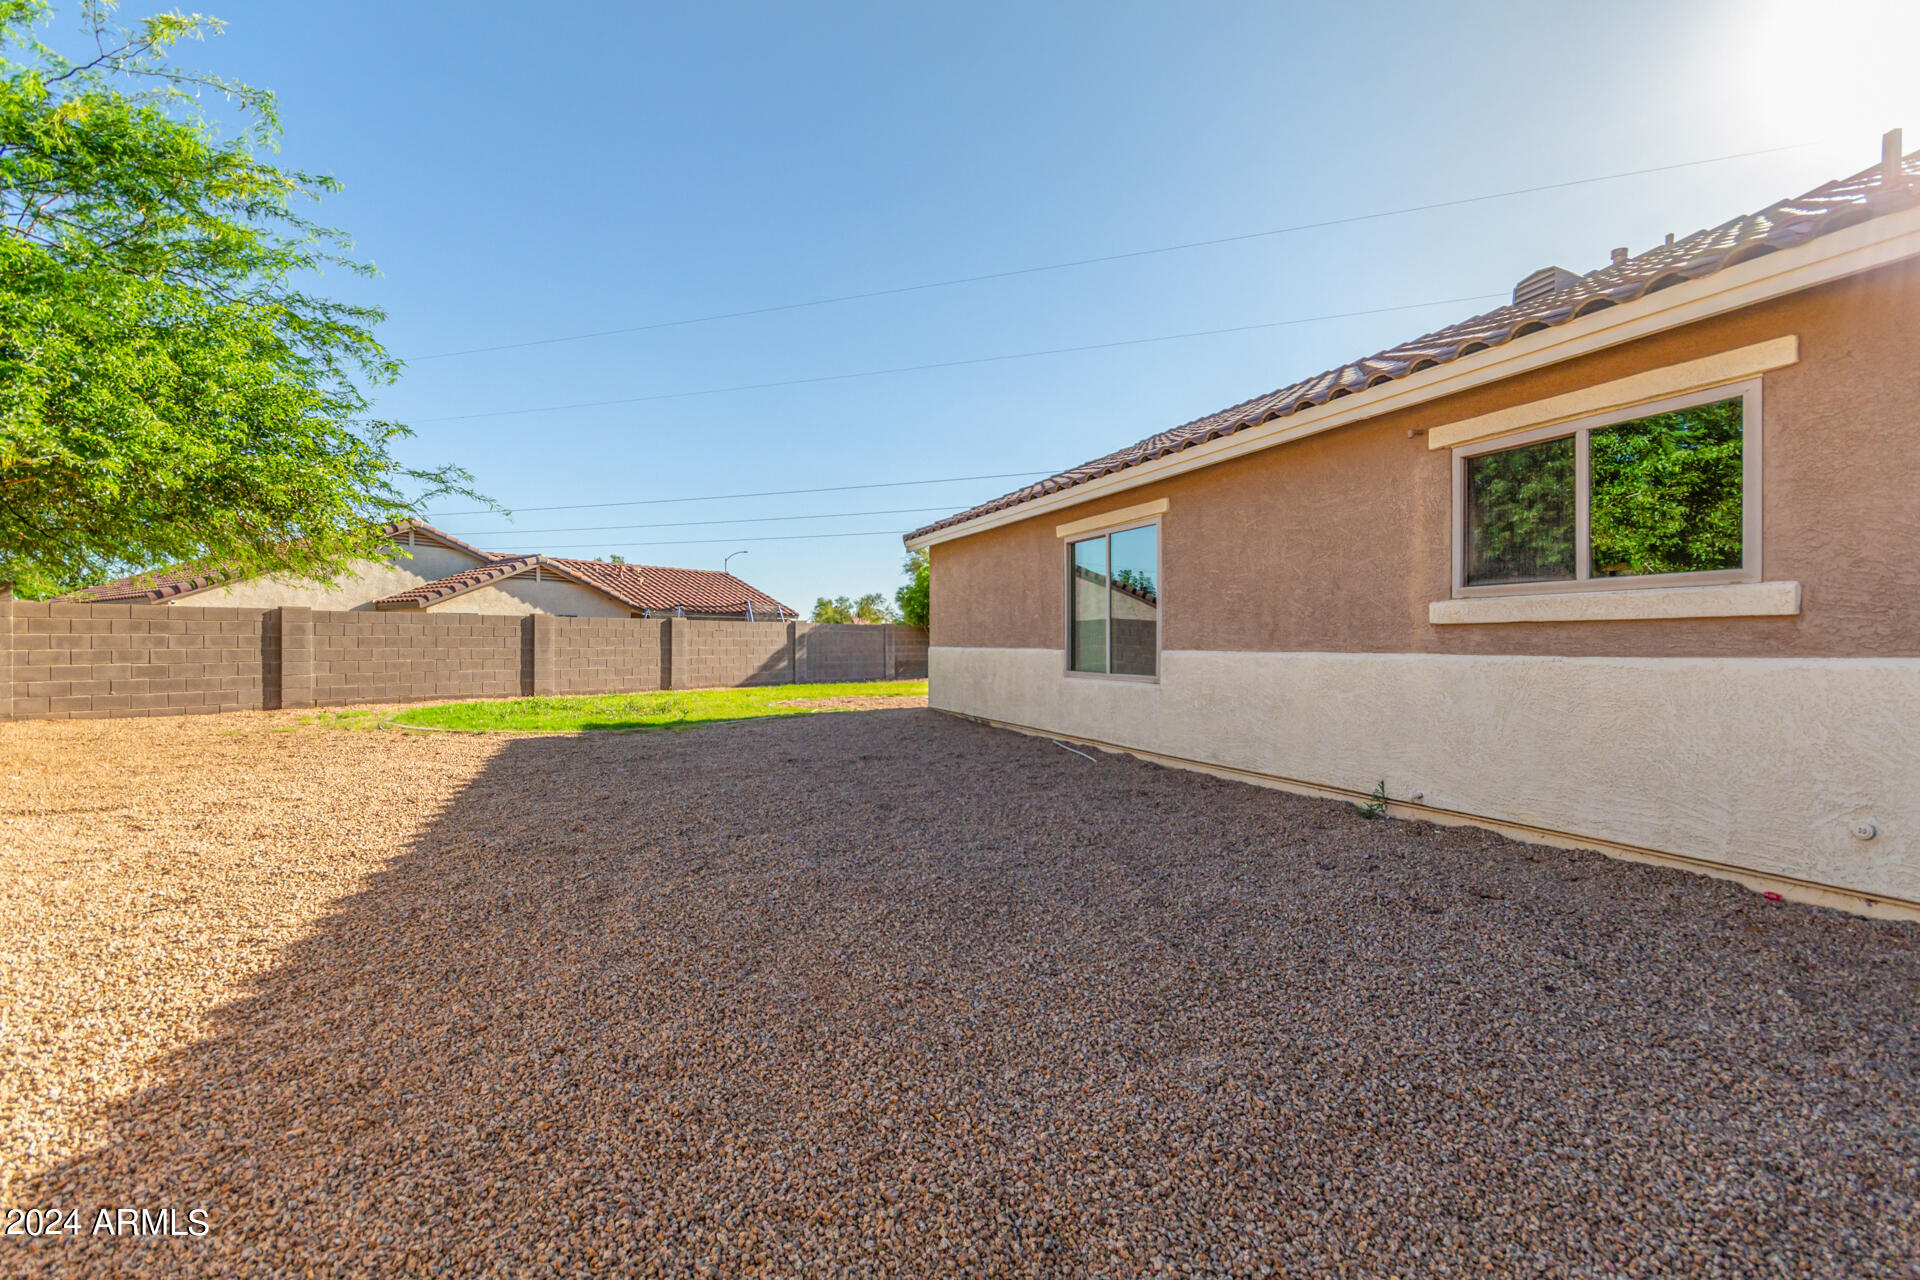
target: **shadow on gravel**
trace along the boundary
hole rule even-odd
[[[1092,763],[1049,744],[921,710],[778,719],[711,732],[515,739],[410,851],[294,947],[112,1122],[120,1140],[17,1191],[16,1204],[205,1206],[214,1226],[206,1240],[20,1245],[45,1273],[252,1274],[966,1274],[1136,1276],[1162,1262],[1212,1275],[1303,1274],[1902,1274],[1920,1247],[1914,1041],[1920,930],[1790,906],[1688,875],[1415,824],[1109,756]]]

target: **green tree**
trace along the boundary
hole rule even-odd
[[[1468,584],[1574,577],[1576,498],[1576,466],[1572,436],[1469,458],[1466,469],[1469,535],[1465,578]]]
[[[117,29],[110,0],[89,0],[81,8],[100,53],[76,64],[34,40],[33,29],[48,13],[45,0],[0,0],[0,579],[15,579],[24,594],[44,594],[153,564],[197,564],[227,571],[329,578],[353,558],[391,553],[382,527],[448,492],[471,495],[465,471],[403,466],[390,450],[408,429],[372,415],[364,388],[391,382],[401,367],[372,335],[381,311],[310,292],[323,269],[370,276],[342,234],[311,221],[301,207],[338,188],[332,178],[268,163],[280,129],[269,92],[169,66],[166,55],[177,42],[220,32],[218,20],[169,12]],[[200,90],[222,93],[247,124],[239,136],[225,136],[196,106]]]
[[[869,624],[888,623],[896,620],[896,616],[881,592],[873,592],[864,595],[854,602],[852,609],[854,620]]]
[[[1592,572],[1596,577],[1738,568],[1743,563],[1743,401],[1737,398],[1654,415],[1590,433],[1591,544]]]
[[[1122,568],[1113,572],[1111,579],[1113,585],[1139,596],[1150,604],[1157,602],[1157,594],[1154,576],[1148,571],[1130,568]]]
[[[872,592],[855,599],[845,596],[831,599],[824,597],[817,598],[811,620],[816,623],[837,623],[841,624],[862,623],[868,624],[889,622],[897,620],[880,592]]]
[[[896,591],[895,597],[900,619],[906,625],[925,630],[930,627],[930,562],[926,550],[911,552],[902,569],[909,581]]]

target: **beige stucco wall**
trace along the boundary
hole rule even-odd
[[[281,606],[301,606],[330,611],[362,610],[371,608],[374,601],[471,568],[483,562],[454,549],[424,543],[411,549],[412,559],[396,558],[391,564],[371,560],[355,561],[352,574],[343,576],[333,587],[270,576],[252,579],[223,588],[191,594],[163,603],[191,607],[273,608]]]
[[[1059,650],[935,647],[930,652],[932,706],[1201,764],[1366,795],[1383,779],[1390,795],[1442,813],[1558,833],[1575,843],[1616,844],[1920,904],[1920,659],[1695,659],[1166,651],[1158,683],[1063,677]],[[1875,838],[1862,841],[1852,828],[1873,822]]]
[[[524,615],[534,613],[581,617],[629,617],[633,613],[628,607],[597,592],[571,582],[549,576],[538,582],[528,573],[458,595],[430,606],[429,611],[438,613],[503,614]]]
[[[1112,508],[1166,498],[1162,527],[1163,644],[1168,649],[1665,656],[1920,656],[1920,338],[1920,264],[1907,262],[1424,405],[933,548],[933,644],[950,647],[1061,648],[1064,634],[1064,557],[1054,526]],[[1800,336],[1800,363],[1764,376],[1764,576],[1803,584],[1802,613],[1794,617],[1435,626],[1427,606],[1450,595],[1451,454],[1429,450],[1421,431],[1495,410],[1787,334]]]
[[[1642,851],[1802,894],[1804,884],[1920,905],[1920,265],[1910,261],[1493,385],[933,547],[931,699],[936,707],[1294,786],[1366,794],[1384,777],[1393,797],[1421,796],[1422,813],[1637,855]],[[1427,448],[1426,429],[1784,335],[1799,337],[1800,362],[1763,375],[1762,574],[1773,583],[1799,583],[1800,612],[1781,616],[1435,624],[1428,607],[1450,597],[1451,453]],[[1168,501],[1161,523],[1162,666],[1157,684],[1064,675],[1065,554],[1055,526],[1157,498]]]

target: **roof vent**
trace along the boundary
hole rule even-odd
[[[1540,269],[1530,274],[1515,285],[1512,297],[1513,304],[1518,305],[1551,295],[1571,286],[1579,281],[1579,276],[1563,268],[1554,266]]]

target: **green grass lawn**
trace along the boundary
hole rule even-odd
[[[783,701],[847,696],[905,697],[926,695],[926,680],[908,681],[778,685],[746,688],[570,697],[543,697],[417,707],[393,717],[394,724],[471,731],[564,732],[590,730],[676,729],[707,723],[762,717],[814,714],[811,708],[773,705]]]

